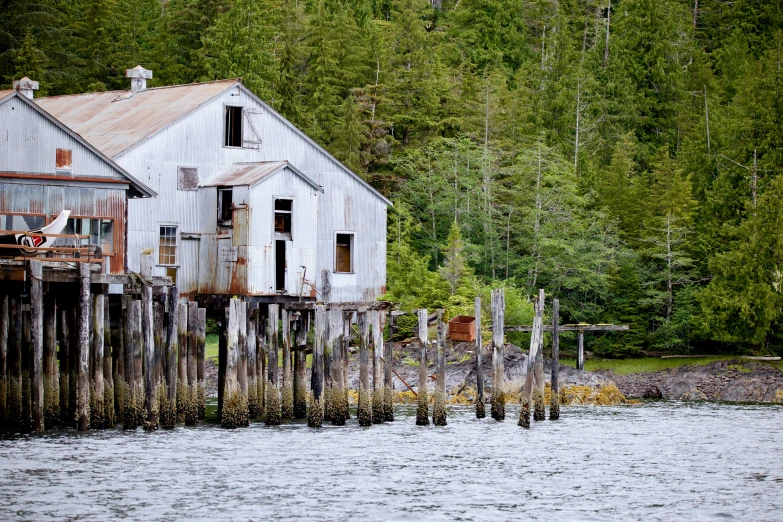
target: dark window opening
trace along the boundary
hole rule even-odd
[[[242,147],[242,107],[237,107],[227,106],[225,116],[225,134],[224,145],[230,147]]]
[[[217,208],[218,214],[218,226],[231,226],[232,218],[232,202],[233,193],[232,188],[218,188],[218,204]]]
[[[279,291],[285,291],[286,258],[286,242],[283,240],[276,240],[276,289]]]
[[[177,282],[177,268],[175,267],[167,267],[165,271],[167,278],[168,276],[171,280],[172,284],[176,284]]]
[[[349,273],[352,272],[352,252],[353,234],[336,234],[336,253],[335,272]]]
[[[274,220],[275,233],[287,235],[289,239],[291,235],[292,201],[289,199],[276,199],[275,202],[275,222]]]

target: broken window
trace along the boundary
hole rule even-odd
[[[178,184],[177,189],[183,191],[197,190],[199,181],[198,168],[194,167],[178,167]]]
[[[335,272],[346,273],[352,273],[352,258],[353,234],[339,233],[336,236],[336,247],[335,268]]]
[[[217,222],[218,226],[231,226],[232,222],[232,202],[233,192],[232,188],[218,188],[218,198],[217,213],[218,211]]]
[[[226,106],[225,119],[225,132],[224,145],[228,147],[242,147],[242,107]]]
[[[280,234],[287,235],[290,240],[291,234],[291,229],[292,207],[293,200],[289,199],[275,199],[275,219],[274,223],[275,229],[275,233]]]
[[[56,148],[56,170],[72,170],[72,149],[66,149]]]
[[[163,265],[176,265],[177,233],[177,226],[173,225],[161,225],[159,228],[159,257],[158,264]]]

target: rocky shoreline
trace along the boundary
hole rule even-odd
[[[656,399],[783,403],[783,372],[769,365],[749,361],[727,360],[700,366],[686,366],[654,372],[624,375],[617,375],[607,370],[594,372],[578,371],[572,366],[560,365],[559,378],[562,404],[622,404],[631,399]],[[448,352],[446,363],[446,387],[451,404],[468,404],[473,402],[475,394],[474,344],[457,342]],[[394,368],[400,378],[394,377],[395,402],[409,402],[415,396],[402,381],[418,390],[418,345],[414,343],[394,343]],[[506,391],[509,403],[515,403],[526,376],[527,356],[520,347],[507,343],[505,350]],[[205,365],[207,396],[217,397],[217,367],[213,361],[208,360]],[[428,390],[435,391],[435,348],[428,349]],[[491,357],[485,353],[483,372],[485,380],[485,396],[489,398],[492,387]],[[358,389],[359,369],[356,357],[352,357],[349,369],[350,389]],[[546,394],[547,402],[550,394],[551,360],[545,361]]]

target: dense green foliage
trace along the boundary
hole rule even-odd
[[[155,72],[155,86],[239,76],[253,90],[397,203],[389,213],[388,296],[410,307],[447,307],[450,313],[470,312],[476,294],[488,301],[490,287],[506,286],[510,322],[530,321],[530,298],[539,286],[560,299],[564,322],[625,322],[633,327],[627,334],[588,337],[591,348],[602,354],[633,355],[645,350],[779,353],[783,347],[780,281],[783,180],[783,102],[781,78],[783,8],[779,2],[690,0],[399,0],[4,0],[0,2],[0,75],[5,84],[26,74],[39,81],[47,95],[126,87],[123,70],[141,64]]]

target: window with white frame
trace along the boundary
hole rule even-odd
[[[177,265],[177,225],[160,225],[159,230],[159,257],[158,264],[172,266]]]

